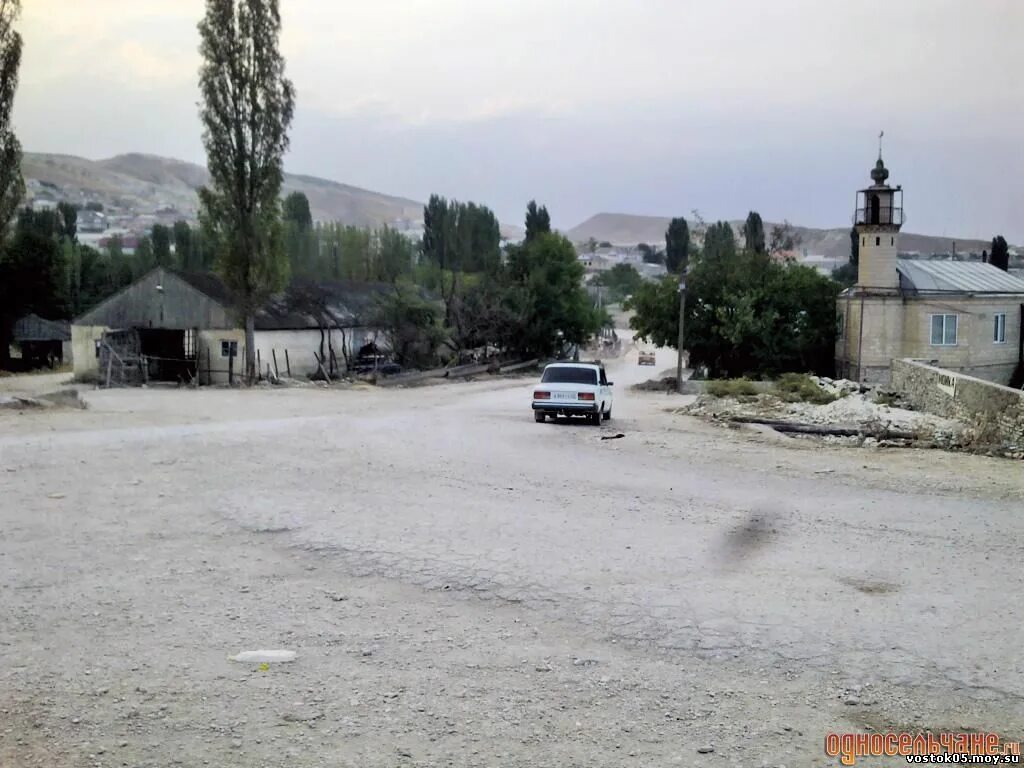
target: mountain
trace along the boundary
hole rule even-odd
[[[609,242],[615,245],[635,245],[639,243],[664,244],[664,235],[670,221],[669,217],[660,217],[610,213],[599,213],[565,233],[570,240],[577,243],[587,242],[591,237],[599,242]],[[808,254],[817,255],[832,259],[844,259],[848,257],[850,248],[849,227],[826,229],[807,228],[793,225],[802,238],[801,249],[805,249]],[[900,237],[901,252],[927,254],[951,252],[954,241],[958,252],[979,252],[990,248],[990,241],[930,236],[904,232]],[[734,220],[730,222],[737,234],[741,233],[744,220]],[[767,235],[774,223],[764,222]]]
[[[197,189],[207,183],[209,177],[206,168],[178,160],[142,154],[127,154],[100,161],[65,155],[25,153],[22,168],[31,196],[81,203],[92,201],[102,203],[105,209],[138,215],[160,214],[194,220],[198,209]],[[414,225],[422,220],[423,204],[413,200],[391,196],[315,177],[285,174],[284,194],[299,190],[308,196],[314,219],[371,227],[403,221]]]

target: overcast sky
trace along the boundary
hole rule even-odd
[[[1003,233],[1014,243],[1024,240],[1024,0],[363,0],[282,0],[284,53],[299,96],[287,169],[421,200],[433,192],[490,205],[505,222],[518,223],[530,197],[546,203],[557,226],[570,228],[597,211],[677,216],[698,208],[705,219],[738,218],[755,208],[769,221],[784,218],[807,226],[844,226],[850,221],[855,190],[867,184],[881,129],[892,182],[905,186],[909,231],[961,237]],[[205,163],[197,115],[198,23],[204,0],[26,0],[21,26],[26,46],[15,118],[25,149],[101,158],[135,150]]]

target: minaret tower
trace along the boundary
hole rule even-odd
[[[899,287],[897,260],[899,231],[904,221],[901,186],[893,188],[886,183],[889,175],[882,158],[880,133],[878,159],[871,175],[873,185],[858,192],[854,222],[859,239],[858,288],[883,292],[895,292]]]

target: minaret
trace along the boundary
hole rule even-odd
[[[894,189],[886,183],[889,173],[882,160],[880,135],[879,157],[870,175],[874,183],[869,187],[858,192],[854,222],[860,240],[859,249],[858,287],[867,290],[896,291],[899,287],[899,278],[897,270],[898,236],[903,223],[902,190],[900,185]]]

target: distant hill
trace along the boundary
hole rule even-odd
[[[178,160],[143,154],[127,154],[99,161],[64,155],[26,153],[23,162],[23,173],[33,192],[72,202],[100,201],[106,208],[139,214],[148,214],[170,209],[193,221],[198,208],[197,189],[207,183],[208,173],[204,167]],[[422,221],[423,204],[413,200],[391,196],[319,178],[286,174],[283,194],[298,190],[307,194],[314,219],[375,227],[401,220],[417,223]]]
[[[635,245],[639,243],[662,244],[671,218],[609,213],[599,213],[565,233],[573,242],[583,243],[593,238],[599,242],[605,241],[617,245]],[[801,247],[810,254],[824,256],[831,259],[841,259],[848,257],[850,245],[849,227],[826,229],[807,228],[793,225],[803,240]],[[958,252],[979,252],[990,247],[990,242],[980,240],[938,237],[904,232],[900,237],[902,252],[918,252],[922,254],[943,253],[951,251],[954,240]],[[731,225],[738,234],[742,229],[743,220],[732,220]],[[769,232],[774,223],[765,222],[765,231]]]

